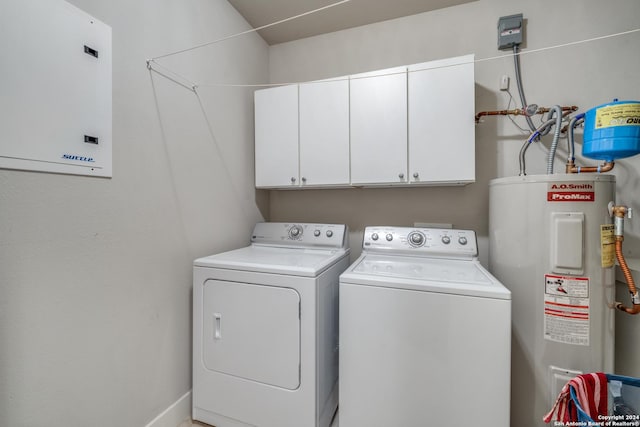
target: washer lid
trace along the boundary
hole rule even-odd
[[[420,257],[389,256],[374,254],[364,254],[340,276],[340,283],[347,283],[431,292],[446,293],[473,296],[507,299],[511,298],[510,291],[505,287],[483,267],[476,259],[466,260],[439,259]]]
[[[194,266],[207,267],[279,274],[310,277],[315,277],[330,267],[349,253],[349,249],[335,249],[331,250],[300,248],[287,248],[253,245],[247,247],[194,260]]]

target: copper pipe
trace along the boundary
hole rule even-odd
[[[563,112],[563,116],[565,116],[569,113],[574,112],[578,110],[578,106],[565,106],[560,108]],[[548,112],[551,111],[551,108],[544,107],[540,107],[536,112],[535,114],[543,114]]]
[[[475,123],[479,123],[480,119],[482,116],[505,115],[523,115],[525,114],[523,110],[521,109],[514,109],[510,110],[504,110],[486,111],[477,113],[475,117]]]
[[[627,207],[622,205],[614,207],[612,202],[609,207],[611,214],[614,218],[615,228],[614,232],[615,236],[615,252],[618,263],[624,275],[632,301],[632,307],[625,307],[621,302],[616,302],[616,308],[629,314],[636,314],[640,313],[640,298],[637,291],[633,277],[624,257],[622,250],[622,246],[624,238],[624,217],[632,211]]]
[[[634,302],[639,300],[638,294],[633,277],[622,252],[622,248],[623,236],[616,236],[615,250],[618,263],[624,275],[632,299],[633,307],[625,307],[621,302],[616,302],[616,308],[627,313],[632,315],[640,313],[640,303]]]
[[[570,174],[571,173],[603,173],[611,171],[615,167],[615,162],[611,161],[612,162],[606,162],[599,166],[585,166],[581,167],[574,164],[573,160],[568,160],[566,166],[566,173]]]
[[[614,207],[613,202],[611,202],[611,216],[614,216],[619,218],[623,218],[627,215],[630,210],[629,208],[623,205],[615,206]],[[622,233],[623,230],[620,230],[620,233]],[[622,237],[622,234],[619,234],[618,235]]]
[[[486,111],[477,113],[475,117],[475,122],[479,123],[481,117],[485,116],[504,115],[521,115],[530,116],[534,114],[539,114],[543,114],[548,112],[552,109],[545,107],[540,107],[532,114],[528,114],[524,108],[520,109],[502,110]],[[566,106],[561,108],[563,112],[573,112],[578,110],[578,106]]]

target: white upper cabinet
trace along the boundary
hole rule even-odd
[[[255,92],[255,132],[256,188],[296,189],[310,187],[461,185],[475,181],[475,107],[474,54],[458,57],[338,78],[260,90]]]
[[[298,85],[291,85],[267,89],[257,90],[254,97],[255,109],[255,179],[256,187],[289,187],[299,185],[298,150]]]
[[[349,83],[348,78],[343,78],[302,84],[299,85],[299,125],[300,139],[299,143],[300,161],[300,181],[302,186],[325,186],[350,185],[349,152]]]
[[[402,67],[351,76],[350,85],[351,141],[351,181],[353,185],[403,183],[407,183],[407,67]]]
[[[409,144],[409,178],[411,183],[445,183],[456,184],[473,182],[475,177],[474,66],[474,55],[458,57],[409,66],[408,80]]]

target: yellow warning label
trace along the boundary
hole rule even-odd
[[[600,108],[596,112],[596,118],[595,129],[599,129],[616,126],[636,126],[640,125],[640,103],[631,103],[629,104],[619,104]]]
[[[614,224],[606,224],[601,226],[601,264],[602,268],[612,268],[615,264],[615,247]]]

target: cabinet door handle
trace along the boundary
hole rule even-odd
[[[222,338],[221,335],[221,319],[222,315],[219,313],[215,313],[213,314],[214,318],[214,334],[213,339],[218,340]]]
[[[399,173],[398,177],[401,179],[404,179],[404,173]]]
[[[306,177],[302,177],[301,179],[303,183],[306,183],[307,180]]]
[[[295,183],[296,179],[295,177],[291,177],[291,182],[292,184]]]
[[[413,178],[415,179],[418,179],[419,178],[419,174],[420,173],[416,172],[413,174]]]

